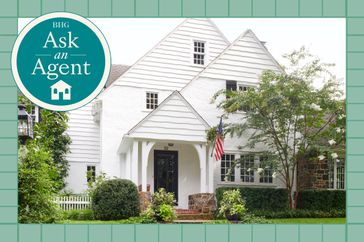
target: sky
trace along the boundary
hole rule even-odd
[[[282,64],[283,60],[282,55],[297,50],[303,46],[307,47],[311,53],[321,58],[322,61],[336,64],[331,68],[331,72],[344,82],[345,74],[345,65],[346,61],[345,52],[346,43],[345,32],[345,20],[341,19],[319,18],[300,19],[286,18],[282,19],[276,18],[272,19],[266,18],[262,19],[232,18],[227,19],[221,18],[213,19],[213,21],[231,43],[242,33],[247,29],[251,29],[261,41],[265,41],[268,49],[278,62]],[[110,47],[113,64],[121,64],[132,65],[155,45],[179,24],[185,19],[178,18],[144,18],[140,19],[124,18],[117,19],[97,18],[95,19],[90,19],[104,34]],[[31,19],[19,19],[19,30],[21,30]],[[314,84],[319,86],[320,79]]]

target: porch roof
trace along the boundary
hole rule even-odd
[[[182,95],[178,91],[174,91],[171,95],[166,98],[157,108],[152,111],[129,131],[124,137],[118,150],[122,152],[122,146],[126,145],[130,139],[141,139],[154,140],[173,141],[202,142],[206,142],[206,130],[210,128],[210,126]]]

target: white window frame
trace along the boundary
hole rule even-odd
[[[262,167],[261,164],[261,158],[265,156],[263,155],[258,155],[258,157],[259,167],[264,169],[263,174],[261,175],[259,175],[259,183],[262,184],[273,184],[274,182],[272,175],[273,175],[273,171],[272,167],[269,167],[266,171],[265,167]],[[266,172],[268,171],[270,175],[266,175],[265,172]],[[266,182],[263,180],[268,179],[268,182]],[[270,178],[272,182],[269,182]],[[263,181],[260,180],[262,179]]]
[[[192,39],[191,44],[191,65],[195,66],[199,66],[204,67],[207,65],[208,55],[208,42],[206,40],[196,39]],[[204,53],[196,52],[194,50],[194,43],[197,42],[204,43]],[[194,63],[194,54],[199,54],[204,56],[204,64],[198,64]]]
[[[237,163],[235,167],[234,175],[235,177],[234,181],[224,181],[220,178],[222,178],[221,167],[221,160],[219,163],[219,180],[218,184],[223,185],[247,185],[254,186],[273,187],[277,187],[276,179],[272,178],[272,183],[270,183],[260,182],[260,176],[257,171],[253,168],[253,172],[254,182],[245,182],[241,180],[241,166],[240,162]],[[254,168],[260,167],[260,158],[261,154],[256,153],[252,152],[247,152],[241,153],[241,151],[226,151],[225,154],[234,155],[235,155],[235,160],[240,160],[241,156],[248,155],[253,155],[254,157]]]
[[[235,182],[237,178],[236,175],[236,170],[235,168],[232,172],[233,179],[231,180],[225,180],[225,176],[229,168],[231,169],[232,163],[236,158],[236,154],[232,153],[225,153],[222,157],[220,161],[220,182],[229,183],[233,183]],[[233,156],[234,156],[233,160],[230,159],[229,161],[230,163],[230,167],[226,167],[226,166],[223,168],[222,166],[223,158],[226,156],[224,155]],[[222,174],[222,169],[226,170],[225,171],[225,174]],[[225,164],[226,164],[226,161],[224,159]]]
[[[252,158],[253,163],[252,167],[242,167],[240,162],[240,173],[239,171],[240,180],[242,183],[251,184],[257,183],[257,179],[256,175],[257,175],[254,168],[255,168],[256,162],[256,158],[255,154],[247,153],[245,154],[241,154],[240,159],[241,161],[243,155],[244,156],[253,156],[253,160]],[[248,178],[250,177],[254,180],[252,181],[243,181],[243,176]],[[251,174],[242,174],[243,171],[246,171],[246,173],[248,168],[252,169],[248,172]]]
[[[144,106],[144,110],[151,111],[152,111],[158,107],[159,105],[159,96],[160,96],[158,92],[152,91],[146,91],[145,94],[145,102],[143,104]],[[148,98],[148,94],[153,94],[158,96],[155,98],[154,96],[153,100],[155,100],[156,99],[157,103],[158,104],[152,103],[148,103]],[[151,108],[151,106],[148,109],[147,106],[148,104],[151,105],[157,105],[153,108]]]
[[[345,166],[346,164],[344,160],[342,160],[338,163],[337,161],[329,160],[328,159],[329,164],[328,165],[328,189],[333,190],[346,190],[346,186],[345,177],[346,176],[345,171]],[[342,172],[338,172],[340,168]],[[329,163],[332,162],[331,164]],[[340,187],[339,185],[340,182]]]

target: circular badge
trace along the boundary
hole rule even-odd
[[[109,48],[105,38],[99,29],[92,23],[88,20],[78,15],[62,12],[58,12],[41,16],[30,23],[21,31],[14,45],[12,55],[12,67],[14,78],[21,92],[29,99],[38,106],[48,109],[58,111],[66,111],[78,108],[93,100],[101,91],[104,87],[107,81],[111,66],[111,60]]]

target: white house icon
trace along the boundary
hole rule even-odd
[[[60,93],[61,95],[63,100],[70,100],[71,98],[71,89],[72,87],[65,82],[61,80],[51,86],[51,100],[59,100],[60,98]]]

